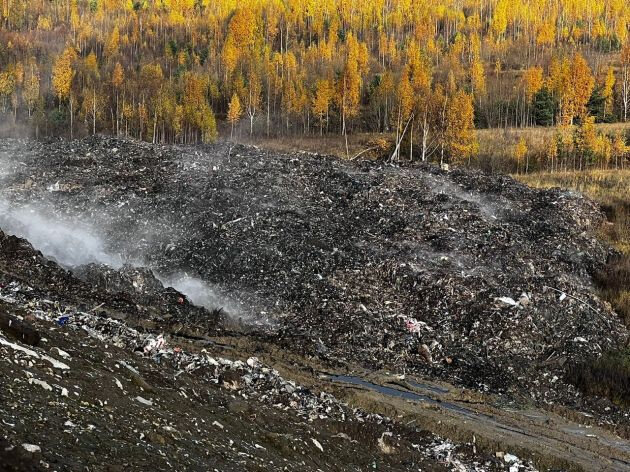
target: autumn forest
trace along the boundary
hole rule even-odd
[[[387,138],[388,153],[397,159],[467,162],[478,150],[476,128],[555,127],[536,165],[550,169],[621,165],[629,161],[628,137],[622,132],[604,133],[596,125],[630,120],[630,3],[626,0],[71,0],[0,0],[0,122],[3,130],[21,130],[36,137],[59,136],[74,137],[100,133],[131,137],[155,143],[202,143],[221,138],[336,135],[346,139],[356,133],[376,133]],[[518,169],[524,168],[529,144],[523,141],[510,151]]]

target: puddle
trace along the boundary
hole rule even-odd
[[[405,379],[405,382],[411,386],[415,388],[426,390],[438,394],[445,394],[449,393],[449,389],[443,388],[438,386],[421,383]]]
[[[330,377],[333,382],[346,383],[361,386],[369,390],[377,392],[388,396],[438,405],[443,409],[457,414],[468,419],[480,422],[497,429],[522,435],[534,437],[526,432],[519,428],[501,423],[491,416],[483,413],[479,413],[453,403],[443,401],[439,401],[425,395],[375,384],[357,377],[340,375]],[[431,387],[420,383],[408,382],[412,385],[422,388],[428,388]],[[445,390],[438,387],[434,387],[434,389]]]
[[[438,403],[437,401],[427,396],[407,391],[401,390],[372,383],[357,377],[339,375],[329,377],[333,382],[353,384],[361,386],[373,391],[389,396],[415,401],[422,401],[434,404]]]
[[[476,412],[467,408],[448,402],[435,400],[425,395],[376,384],[354,376],[335,375],[329,378],[334,382],[356,385],[381,394],[402,399],[439,405],[442,409],[459,414],[464,418],[468,419],[495,429],[499,435],[502,430],[524,438],[537,440],[544,444],[550,439],[535,433],[526,431],[516,426],[503,423],[488,414]],[[595,438],[601,444],[625,453],[630,452],[630,444],[622,440],[611,440],[605,437]],[[422,384],[417,382],[407,381],[411,386],[440,394],[447,393],[448,390],[440,387]],[[566,435],[585,436],[591,432],[587,429],[579,426],[561,428]],[[629,470],[630,463],[614,458],[610,460],[621,470]],[[539,420],[545,417],[532,412],[518,413],[530,418]],[[516,412],[507,408],[505,412]],[[560,443],[567,442],[560,439]]]

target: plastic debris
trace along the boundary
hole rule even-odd
[[[153,402],[142,397],[140,396],[138,396],[134,399],[140,403],[147,406],[153,406]]]
[[[41,452],[41,450],[40,446],[26,443],[23,443],[22,446],[27,452],[33,453],[37,453]]]

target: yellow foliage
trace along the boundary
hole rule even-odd
[[[551,46],[554,44],[556,31],[555,25],[549,22],[544,22],[540,27],[537,36],[536,41],[538,45],[545,46]]]
[[[240,100],[237,94],[233,94],[231,99],[229,105],[227,116],[227,121],[233,125],[241,119],[242,113],[242,109]]]
[[[587,104],[591,96],[595,83],[591,70],[583,56],[579,53],[574,56],[571,66],[571,81],[572,85],[571,104],[574,115],[582,118],[586,116],[587,112]]]
[[[123,85],[124,77],[124,71],[122,65],[118,62],[115,66],[113,71],[112,72],[111,82],[113,87],[117,89],[118,89]]]
[[[479,59],[475,58],[472,63],[470,73],[473,92],[477,96],[481,96],[485,95],[486,91],[486,87],[485,72],[483,64]]]
[[[616,79],[614,73],[613,68],[609,66],[604,83],[602,94],[605,100],[604,116],[609,116],[612,112],[613,105],[614,101],[614,90]]]
[[[52,80],[53,88],[59,100],[65,100],[69,98],[73,79],[75,74],[73,67],[73,63],[76,58],[76,51],[71,47],[67,47],[61,55],[56,59],[53,69],[53,76]]]
[[[38,17],[37,28],[38,29],[44,31],[48,31],[52,30],[52,22],[50,18],[42,15]]]
[[[106,57],[111,57],[115,56],[118,52],[120,41],[120,35],[118,25],[116,25],[110,35],[106,46],[105,53]]]
[[[544,82],[543,71],[542,67],[534,66],[526,70],[523,76],[523,86],[525,91],[525,95],[528,102],[530,102],[536,93],[542,89]]]
[[[312,109],[314,114],[319,117],[322,122],[325,116],[327,116],[334,93],[333,86],[329,80],[324,79],[322,80],[318,80],[316,86],[316,90],[312,105]]]
[[[450,99],[446,114],[445,144],[451,159],[455,162],[462,162],[464,159],[469,158],[477,152],[478,148],[478,144],[476,135],[474,131],[474,109],[472,96],[461,90]]]
[[[525,138],[521,137],[519,141],[515,147],[513,153],[514,158],[519,167],[527,155],[528,150]]]

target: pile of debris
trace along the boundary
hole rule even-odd
[[[215,356],[176,337],[155,334],[153,330],[130,327],[127,322],[103,314],[119,310],[120,298],[95,286],[88,291],[84,283],[35,252],[26,241],[0,234],[0,382],[7,387],[0,390],[0,460],[4,470],[19,471],[50,470],[101,470],[150,469],[223,470],[377,470],[498,471],[514,464],[474,450],[474,445],[456,445],[409,425],[401,425],[386,417],[350,408],[327,393],[313,391],[285,378],[253,356],[244,360]],[[515,470],[530,471],[532,467],[520,463]],[[81,300],[80,306],[67,301],[74,297]],[[62,278],[67,291],[56,287]],[[87,308],[101,305],[103,313]],[[146,307],[139,306],[138,311],[144,314]]]
[[[192,274],[231,298],[214,303],[218,309],[234,301],[243,320],[272,320],[259,329],[261,336],[272,336],[283,349],[315,357],[334,367],[354,366],[420,373],[481,390],[528,397],[545,402],[574,402],[575,390],[563,381],[567,366],[625,342],[628,333],[608,306],[595,296],[590,275],[605,265],[609,251],[593,237],[603,216],[595,204],[577,194],[558,190],[531,190],[509,178],[462,171],[444,172],[427,166],[395,167],[370,162],[346,163],[314,154],[272,155],[258,148],[220,144],[202,148],[152,146],[142,143],[96,137],[74,142],[2,141],[0,154],[14,166],[4,174],[0,197],[11,203],[0,227],[30,215],[73,228],[87,228],[104,242],[87,267],[71,269],[82,279],[117,294],[122,304],[113,317],[136,314],[146,328],[167,326],[196,338],[210,333],[222,321],[177,302],[186,296],[165,290],[148,313],[137,313],[138,299],[146,303],[159,287],[147,267],[165,279],[180,273]],[[101,253],[132,264],[120,273],[102,265]]]
[[[148,329],[156,329],[184,336],[202,336],[216,333],[222,318],[220,311],[210,311],[192,304],[185,295],[171,288],[164,288],[160,282],[155,279],[150,271],[126,266],[117,271],[106,266],[91,265],[75,267],[76,275],[43,256],[39,251],[34,250],[26,240],[0,232],[0,263],[3,269],[0,273],[0,287],[13,284],[22,284],[34,287],[43,298],[45,294],[54,294],[65,303],[70,303],[80,307],[87,307],[89,302],[95,302],[89,309],[92,313],[118,320],[125,320],[131,325]]]
[[[27,141],[3,141],[0,153],[15,156],[15,167],[5,179],[1,196],[15,208],[25,208],[58,222],[81,223],[97,230],[107,252],[162,274],[191,273],[239,302],[244,319],[270,318],[273,323],[262,331],[273,332],[282,348],[316,357],[334,366],[360,365],[367,368],[421,373],[485,391],[509,392],[545,401],[572,401],[576,392],[562,380],[567,365],[626,342],[627,332],[608,305],[595,296],[590,275],[605,265],[609,252],[593,235],[603,217],[597,205],[579,195],[561,190],[532,190],[507,177],[464,171],[447,172],[426,166],[398,167],[366,162],[346,163],[312,154],[272,155],[258,148],[220,144],[203,148],[150,146],[142,143],[97,137],[74,142],[56,141],[44,144]],[[93,267],[77,271],[81,277],[99,282]],[[179,318],[190,329],[201,320]],[[126,287],[114,285],[128,294],[131,278],[124,278]]]

